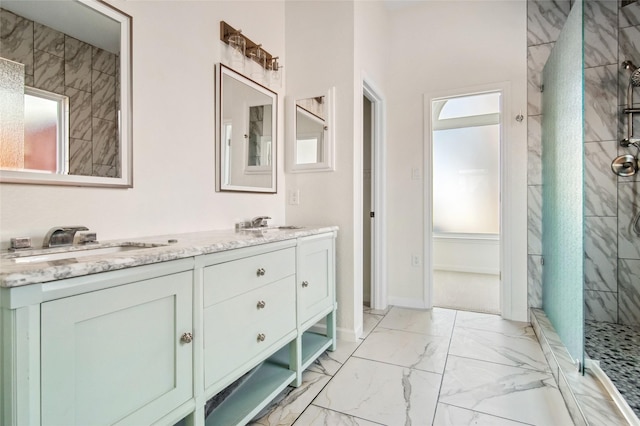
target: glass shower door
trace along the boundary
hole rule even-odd
[[[543,299],[543,308],[573,359],[584,366],[584,298],[583,291],[584,269],[584,144],[583,140],[584,116],[583,98],[584,72],[583,49],[583,0],[576,0],[543,71],[542,132],[542,156],[543,188],[542,205]]]

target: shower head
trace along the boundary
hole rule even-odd
[[[623,68],[631,71],[630,82],[631,85],[635,87],[639,87],[640,85],[640,68],[636,67],[630,60],[628,60],[622,63]]]

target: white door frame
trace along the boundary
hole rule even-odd
[[[363,78],[363,95],[371,101],[373,120],[371,145],[372,149],[372,208],[375,213],[372,228],[371,297],[371,308],[383,310],[387,308],[387,259],[385,255],[386,251],[386,214],[385,210],[386,189],[385,185],[386,155],[384,135],[386,127],[385,119],[385,102],[380,92],[370,80]]]
[[[501,92],[500,133],[500,273],[500,307],[501,315],[506,318],[512,318],[512,282],[511,278],[512,250],[512,239],[514,235],[510,218],[511,190],[509,183],[509,166],[514,163],[509,146],[509,127],[507,123],[507,118],[510,114],[510,84],[506,82],[444,91],[424,95],[424,170],[429,172],[424,173],[424,255],[424,305],[429,309],[433,307],[433,247],[432,188],[433,176],[431,167],[432,161],[432,150],[433,144],[431,126],[431,106],[433,100],[444,98],[469,95],[487,92]],[[517,164],[522,168],[520,160]]]

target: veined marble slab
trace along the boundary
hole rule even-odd
[[[329,226],[327,227],[304,227],[297,229],[280,229],[276,227],[270,227],[263,230],[251,231],[220,230],[137,238],[133,240],[117,240],[101,243],[99,247],[117,246],[126,243],[143,245],[148,244],[158,244],[161,246],[101,255],[89,256],[59,260],[27,263],[15,263],[10,257],[21,253],[5,253],[0,258],[0,287],[15,287],[52,281],[168,261],[230,250],[325,233],[337,231],[339,227]],[[75,245],[59,249],[70,251],[87,250],[89,246],[79,246]],[[178,240],[170,245],[168,240]],[[47,250],[41,250],[44,254]]]

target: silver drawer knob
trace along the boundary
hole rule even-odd
[[[258,342],[262,342],[266,339],[266,335],[264,333],[260,333],[259,335],[258,333],[257,340]]]
[[[261,309],[265,308],[266,304],[266,302],[264,301],[258,301],[257,305],[257,309]]]
[[[257,271],[257,276],[259,277],[264,276],[266,272],[264,268],[259,268]]]
[[[191,343],[193,339],[193,337],[192,333],[188,332],[186,332],[182,334],[181,339],[180,339],[182,343]]]
[[[302,283],[302,287],[305,288],[309,286],[309,282],[307,281],[303,281]]]

